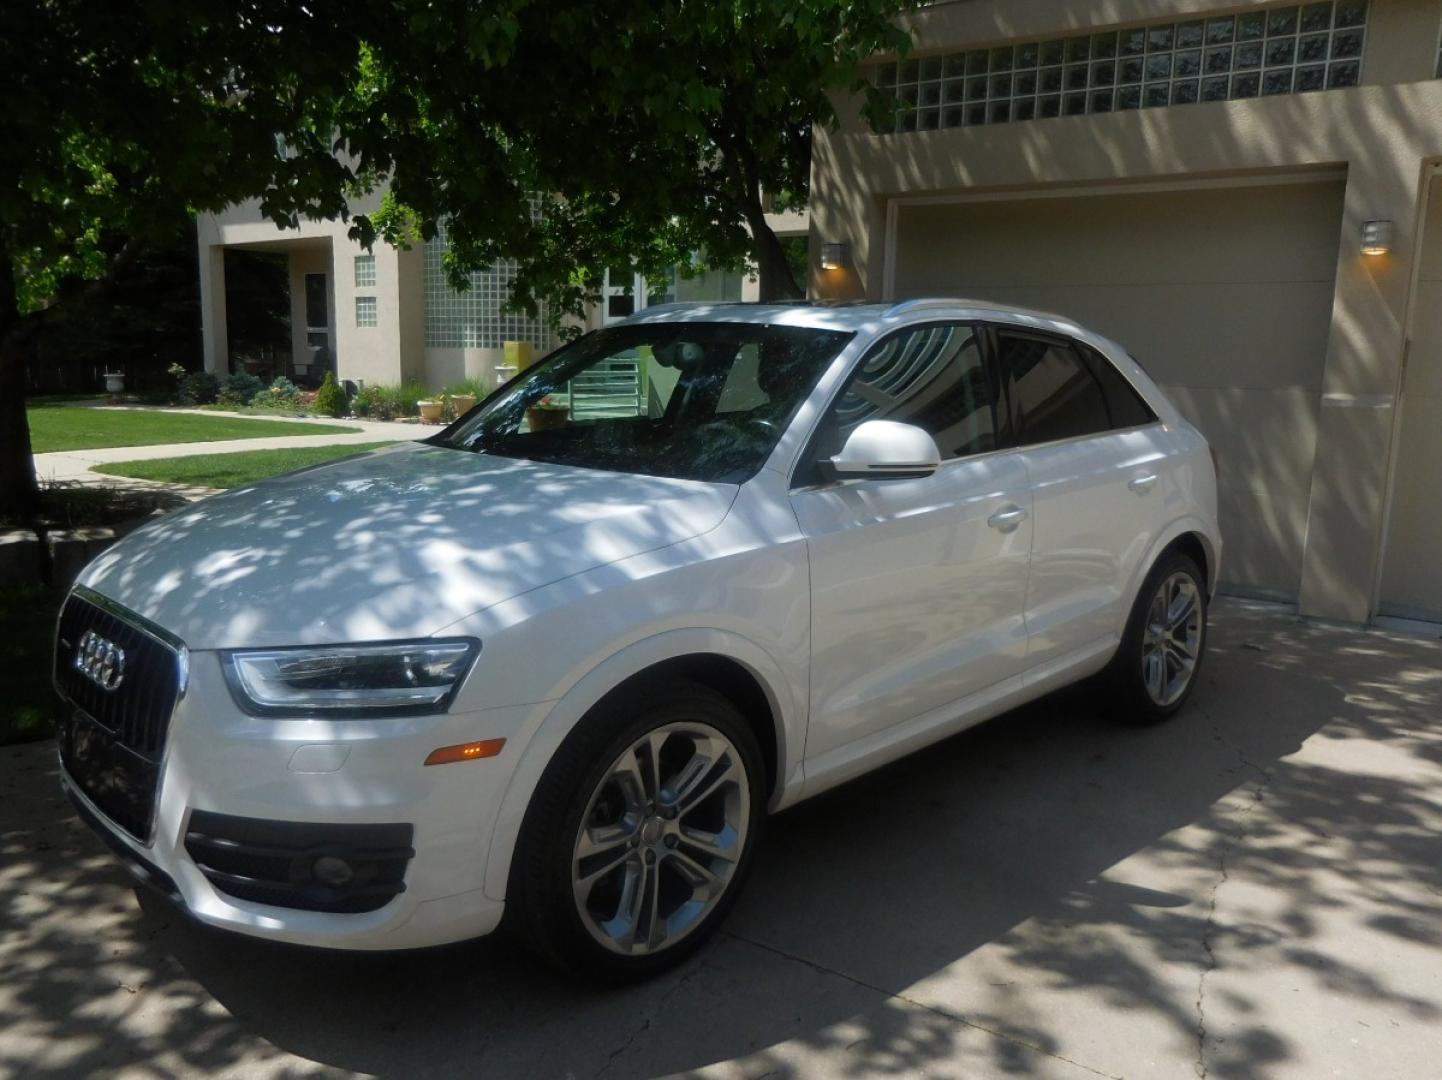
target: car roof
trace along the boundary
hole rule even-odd
[[[711,301],[669,303],[644,308],[615,326],[665,322],[742,322],[853,331],[875,330],[928,317],[1001,320],[1033,324],[1044,323],[1079,334],[1085,330],[1065,316],[1015,306],[962,298],[926,297],[887,303],[815,300],[774,303]]]

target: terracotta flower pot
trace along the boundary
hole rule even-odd
[[[429,424],[441,424],[443,420],[443,402],[439,400],[422,400],[417,403],[421,422]]]
[[[530,408],[527,411],[527,419],[530,432],[556,430],[565,427],[569,421],[569,407]]]
[[[475,406],[477,398],[474,394],[456,394],[451,396],[451,400],[455,416],[458,418]]]

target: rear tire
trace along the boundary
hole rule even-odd
[[[603,702],[585,717],[562,745],[541,778],[525,816],[511,872],[505,915],[511,928],[545,958],[571,972],[611,980],[641,979],[682,961],[714,933],[736,899],[749,868],[766,810],[763,759],[750,726],[731,702],[708,687],[674,679]]]
[[[1141,587],[1117,651],[1101,682],[1109,698],[1108,706],[1122,722],[1139,725],[1158,724],[1180,711],[1195,687],[1205,653],[1208,597],[1204,576],[1193,559],[1179,550],[1164,554],[1151,569]]]

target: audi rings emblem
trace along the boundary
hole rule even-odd
[[[123,683],[125,672],[125,650],[89,629],[81,638],[73,660],[74,667],[103,690],[114,691]]]

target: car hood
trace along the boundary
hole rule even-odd
[[[394,639],[430,635],[483,608],[560,579],[702,534],[721,523],[735,498],[738,487],[552,465],[407,443],[235,489],[166,515],[128,535],[89,565],[78,581],[176,634],[193,649]]]

